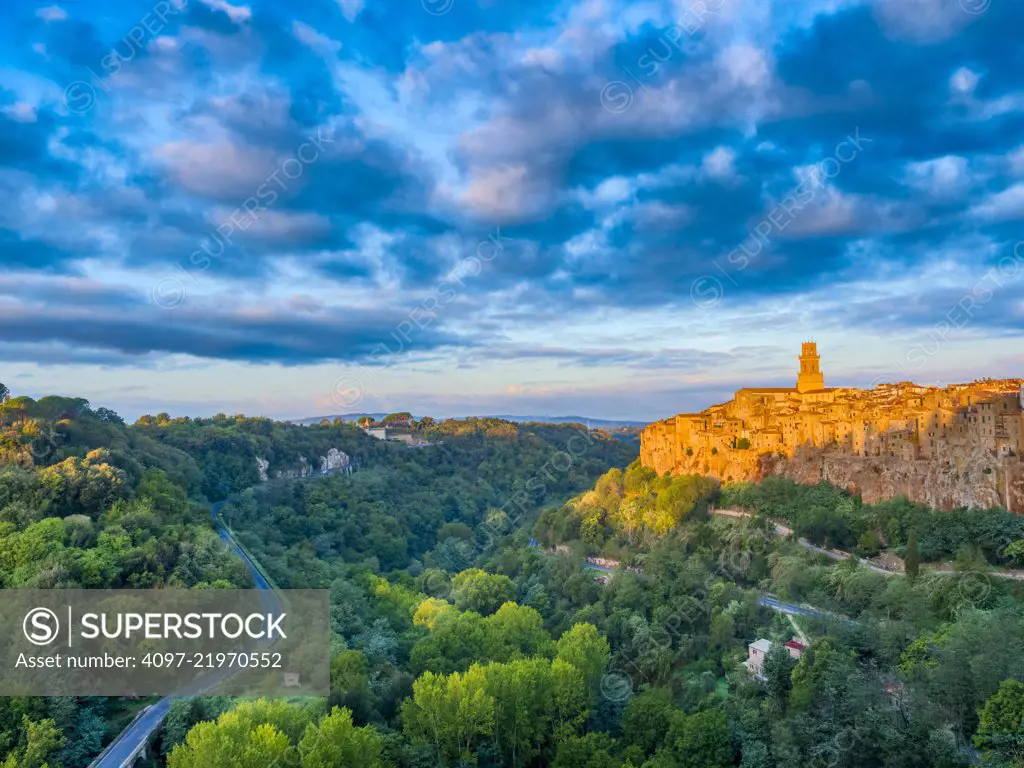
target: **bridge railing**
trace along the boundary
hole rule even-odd
[[[89,764],[87,768],[94,768],[101,763],[104,758],[119,744],[123,736],[130,731],[137,721],[141,718],[151,709],[152,705],[148,705],[139,711],[125,728],[123,728],[116,738],[108,744],[100,754]],[[139,747],[144,748],[146,743],[145,739]]]

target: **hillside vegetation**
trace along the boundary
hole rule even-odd
[[[0,472],[0,586],[236,587],[251,584],[242,564],[216,539],[205,502],[227,491],[223,516],[280,587],[329,589],[331,597],[331,693],[327,700],[241,701],[217,696],[175,701],[158,735],[148,764],[176,768],[280,765],[421,768],[441,766],[595,768],[879,766],[960,768],[975,763],[1019,768],[1024,732],[1020,719],[1024,673],[1024,584],[990,577],[988,563],[1014,557],[1016,524],[995,513],[947,516],[900,501],[866,506],[835,489],[774,483],[719,487],[704,477],[659,477],[635,463],[636,452],[620,440],[567,425],[514,424],[492,419],[412,423],[405,427],[432,443],[423,449],[375,440],[348,425],[301,427],[239,416],[197,420],[152,417],[131,425],[80,400],[19,398],[0,408],[5,456]],[[100,698],[0,698],[0,767],[81,768],[141,704]],[[958,554],[956,570],[885,577],[852,561],[838,564],[772,533],[770,515],[825,543],[919,548],[922,558]],[[258,483],[257,455],[285,472],[333,448],[347,452],[360,465],[356,473]],[[742,666],[748,644],[761,637],[775,642],[758,681]],[[581,559],[596,553],[632,564],[602,585]],[[815,607],[794,624],[762,603],[765,593]],[[744,520],[708,516],[711,504],[731,504],[764,513]],[[810,644],[798,661],[781,648],[799,630]]]

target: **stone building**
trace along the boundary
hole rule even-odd
[[[982,379],[966,384],[953,384],[943,388],[922,386],[907,382],[880,385],[870,390],[826,386],[815,342],[804,342],[794,388],[741,388],[729,402],[714,405],[699,413],[680,414],[647,426],[641,437],[641,461],[659,473],[710,474],[721,479],[754,479],[762,473],[764,456],[792,457],[802,448],[846,456],[905,462],[945,462],[959,471],[968,463],[988,462],[988,472],[1017,472],[1010,466],[1024,456],[1024,379]],[[1010,497],[1010,475],[1002,476],[1007,487],[998,495]]]

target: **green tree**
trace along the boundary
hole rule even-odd
[[[678,711],[673,717],[666,739],[666,746],[679,768],[726,768],[732,764],[732,742],[725,714],[719,710],[707,710],[690,716]]]
[[[535,609],[509,602],[503,605],[492,615],[485,619],[484,657],[490,661],[508,661],[515,658],[550,654],[551,638],[543,626],[543,618]]]
[[[352,716],[350,710],[335,708],[315,725],[309,724],[298,746],[302,768],[333,768],[338,765],[347,768],[382,768],[385,764],[382,754],[383,740],[379,733],[370,726],[358,728],[353,725]]]
[[[311,718],[308,710],[281,700],[261,700],[246,702],[223,714],[215,721],[200,722],[190,730],[184,742],[175,746],[167,757],[167,768],[226,768],[249,765],[272,765],[284,759],[304,732]]]
[[[503,604],[514,600],[515,586],[509,577],[502,575],[492,575],[476,567],[461,572],[451,579],[452,593],[456,605],[460,610],[471,611],[484,615],[494,613]]]
[[[446,760],[470,759],[484,739],[494,733],[496,702],[486,689],[487,683],[484,668],[474,665],[464,675],[457,672],[447,676],[426,672],[413,683],[413,696],[406,699],[401,708],[403,725],[407,736],[415,742],[430,744],[439,758]]]
[[[912,530],[909,534],[905,549],[904,559],[905,573],[907,578],[912,584],[917,580],[920,569],[920,555],[916,530]]]
[[[487,689],[495,702],[495,720],[494,739],[504,758],[501,764],[514,767],[523,765],[538,755],[543,744],[551,736],[552,720],[553,687],[550,662],[542,659],[518,660],[505,664],[493,664],[486,667]]]
[[[781,708],[785,708],[792,686],[792,671],[796,666],[796,662],[791,656],[783,643],[775,642],[765,658],[763,669],[768,693]]]
[[[624,738],[630,743],[643,749],[646,755],[652,755],[664,741],[674,712],[671,693],[665,688],[652,688],[641,693],[630,700],[622,715],[622,729]]]
[[[556,658],[566,661],[581,672],[586,683],[592,692],[596,692],[610,657],[610,649],[607,639],[601,635],[592,623],[579,623],[574,625],[558,639],[556,647]]]
[[[1007,546],[1003,553],[1006,558],[1016,565],[1024,565],[1024,539],[1018,539]]]
[[[979,712],[979,725],[974,740],[976,746],[985,751],[986,757],[995,762],[1015,768],[1024,768],[1024,681],[1009,679],[1002,681],[997,692],[987,700]]]
[[[29,719],[27,715],[22,718],[22,724],[24,735],[24,743],[19,747],[11,751],[0,766],[4,768],[51,768],[48,760],[64,746],[65,738],[57,729],[54,720],[46,719],[35,722]]]
[[[621,768],[622,762],[614,756],[615,748],[615,742],[608,734],[600,732],[592,732],[581,736],[573,736],[560,743],[553,764],[553,768]]]

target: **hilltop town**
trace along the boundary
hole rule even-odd
[[[955,506],[1002,506],[1024,513],[1024,379],[985,379],[938,388],[905,382],[880,385],[870,390],[842,387],[826,387],[815,342],[802,344],[797,380],[793,388],[742,388],[733,399],[698,413],[680,414],[647,426],[641,437],[641,461],[659,473],[712,475],[724,481],[757,479],[768,474],[784,474],[808,483],[825,480],[863,494],[868,501],[900,494],[944,508]]]

